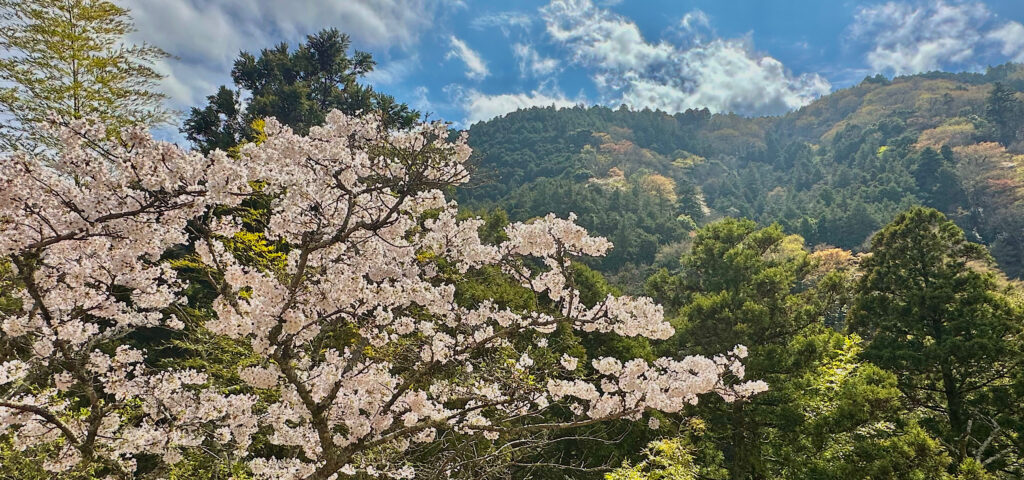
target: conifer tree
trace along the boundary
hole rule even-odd
[[[336,29],[326,29],[306,37],[306,42],[293,50],[286,42],[261,51],[258,56],[243,51],[235,61],[231,74],[236,90],[222,85],[216,93],[207,97],[207,106],[192,108],[181,131],[200,151],[207,152],[217,149],[228,150],[254,138],[259,133],[252,126],[254,121],[267,117],[273,117],[300,134],[308,132],[309,128],[323,123],[328,112],[334,109],[350,114],[372,111],[380,112],[386,127],[409,127],[419,118],[419,114],[391,97],[359,83],[358,79],[373,70],[375,63],[370,54],[356,50],[350,54],[351,38]]]
[[[1024,102],[1017,99],[1013,91],[1007,88],[1001,83],[997,82],[993,86],[986,103],[985,110],[985,118],[994,125],[996,139],[999,143],[1008,146],[1020,138],[1021,131],[1024,130],[1024,123],[1021,119],[1024,114]]]
[[[128,10],[105,0],[0,0],[0,115],[4,119],[0,131],[0,145],[6,150],[56,146],[56,139],[47,131],[35,127],[53,113],[63,119],[98,118],[114,132],[133,124],[155,125],[171,119],[170,112],[162,106],[166,96],[155,89],[162,76],[155,68],[155,63],[169,54],[149,44],[135,45],[125,39],[134,29]]]
[[[1020,364],[1021,310],[1004,291],[991,268],[992,260],[984,246],[967,241],[963,231],[939,212],[930,208],[916,207],[900,215],[873,239],[871,254],[862,264],[863,271],[850,317],[850,327],[869,341],[863,357],[897,374],[900,387],[909,403],[935,414],[929,425],[934,433],[945,440],[957,462],[972,458],[994,468],[1001,459],[1014,458],[1013,447],[998,437],[1008,433],[1003,415],[1009,411],[1005,401],[1013,387],[1013,377]]]

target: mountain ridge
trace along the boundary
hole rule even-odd
[[[1024,182],[1019,166],[1024,164],[1024,65],[1009,63],[978,73],[932,72],[889,79],[878,75],[820,98],[798,110],[777,117],[747,117],[693,109],[673,115],[656,110],[600,107],[534,107],[475,124],[469,130],[477,180],[457,193],[462,203],[474,210],[504,208],[513,220],[523,220],[548,212],[580,214],[582,224],[611,239],[619,250],[596,266],[616,273],[630,265],[655,265],[669,250],[683,248],[693,227],[724,216],[751,218],[762,224],[779,223],[789,232],[801,235],[808,244],[857,250],[898,212],[914,205],[932,206],[948,214],[977,241],[989,245],[1004,271],[1015,277],[1024,272],[1024,244],[1021,240]],[[667,185],[673,195],[663,195]]]

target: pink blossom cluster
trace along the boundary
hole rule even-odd
[[[302,137],[270,118],[265,142],[245,145],[236,159],[218,151],[203,157],[151,139],[139,129],[127,132],[125,145],[102,141],[99,127],[81,121],[64,130],[65,150],[55,164],[21,153],[5,159],[0,175],[0,253],[11,259],[26,287],[17,293],[25,308],[2,320],[3,339],[23,343],[28,354],[0,360],[0,428],[13,434],[25,448],[62,439],[65,447],[48,468],[67,470],[88,456],[132,475],[137,454],[154,454],[173,465],[190,448],[206,443],[220,445],[261,479],[335,478],[359,473],[388,478],[414,478],[413,466],[380,462],[375,450],[399,451],[436,440],[441,431],[499,441],[522,430],[560,428],[615,418],[639,418],[649,409],[675,413],[710,392],[731,401],[764,391],[764,383],[726,381],[742,377],[743,347],[718,357],[663,358],[653,362],[604,358],[592,361],[593,375],[577,370],[581,360],[564,354],[556,371],[542,370],[529,349],[546,347],[546,337],[561,324],[582,331],[665,339],[674,333],[661,307],[644,297],[609,296],[595,305],[584,305],[569,272],[573,257],[603,255],[612,245],[568,219],[550,216],[506,227],[507,241],[493,246],[480,241],[481,219],[457,219],[458,208],[441,190],[468,180],[466,136],[451,141],[445,124],[426,124],[409,131],[386,131],[375,116],[349,117],[333,111],[324,124]],[[246,342],[264,361],[237,370],[248,391],[276,391],[264,405],[254,394],[223,394],[203,372],[159,370],[146,365],[144,352],[123,346],[110,353],[109,343],[140,327],[183,328],[173,313],[184,285],[159,258],[167,249],[187,243],[218,276],[214,318],[203,326],[214,334]],[[283,271],[258,269],[235,258],[224,243],[239,227],[208,214],[212,205],[233,205],[252,193],[251,182],[261,182],[273,200],[266,238],[289,245]],[[556,306],[550,311],[516,311],[487,300],[468,307],[457,302],[454,277],[492,264]],[[249,450],[257,431],[268,443],[302,453],[290,458],[263,458]],[[541,420],[554,401],[569,405],[576,418],[556,423]],[[142,421],[127,422],[117,405],[136,405]],[[71,410],[72,398],[96,399],[85,414]],[[189,220],[205,225],[192,240],[185,234]],[[531,347],[515,340],[533,337]]]
[[[182,284],[161,257],[169,248],[186,242],[186,223],[204,213],[211,205],[236,203],[241,185],[231,183],[234,167],[221,156],[204,157],[152,139],[141,127],[124,131],[121,143],[105,140],[105,127],[88,121],[75,121],[61,129],[63,149],[56,159],[19,152],[0,157],[0,256],[13,265],[22,310],[0,315],[0,340],[11,349],[0,357],[0,425],[20,450],[57,441],[57,453],[44,467],[55,472],[72,468],[84,459],[101,462],[114,470],[130,476],[138,454],[154,454],[171,464],[180,460],[183,449],[201,444],[214,426],[220,440],[233,439],[239,453],[244,452],[257,424],[249,413],[256,398],[244,395],[222,395],[207,385],[205,374],[193,371],[154,371],[145,365],[143,352],[124,346],[114,348],[120,338],[141,328],[181,329],[184,323],[166,309],[180,300]],[[128,421],[135,412],[143,415],[139,421]]]

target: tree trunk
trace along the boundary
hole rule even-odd
[[[954,460],[958,463],[968,456],[966,450],[967,445],[965,440],[966,432],[967,417],[961,392],[958,389],[956,379],[949,364],[945,362],[942,366],[942,372],[943,390],[946,402],[947,415],[949,420],[953,435],[957,443],[957,450],[953,452]]]

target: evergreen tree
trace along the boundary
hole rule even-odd
[[[916,164],[913,169],[914,179],[923,201],[928,205],[943,211],[954,211],[956,207],[963,205],[966,199],[955,172],[952,157],[952,150],[948,147],[944,147],[941,153],[931,148],[924,148],[916,157]]]
[[[676,313],[677,334],[670,343],[676,354],[696,349],[704,354],[736,344],[750,345],[745,376],[767,380],[772,389],[757,398],[737,403],[707,402],[686,413],[707,419],[707,437],[723,455],[722,466],[730,479],[795,478],[916,478],[931,471],[930,466],[910,467],[916,461],[942,464],[942,449],[914,454],[890,455],[889,445],[911,442],[914,423],[903,417],[895,376],[857,358],[862,345],[859,338],[836,331],[825,322],[846,308],[852,263],[850,253],[834,250],[825,254],[808,254],[800,237],[785,234],[778,226],[759,228],[749,220],[725,219],[700,230],[678,276],[662,271],[648,280],[648,292]],[[906,475],[890,477],[847,476],[869,461],[877,471],[905,469]]]
[[[221,85],[216,93],[207,97],[208,104],[201,109],[193,107],[182,131],[191,142],[201,151],[207,152],[217,149],[227,151],[238,145],[240,141],[248,136],[251,130],[250,125],[246,124],[239,98],[239,93]]]
[[[1024,126],[1024,102],[1017,99],[1013,91],[1007,88],[1002,83],[998,82],[993,85],[985,107],[985,117],[995,128],[996,141],[1008,146],[1019,139],[1018,135]]]
[[[1020,368],[1021,309],[1010,300],[990,269],[992,261],[984,247],[967,241],[962,230],[936,210],[916,206],[902,214],[874,237],[870,256],[863,262],[863,276],[857,286],[855,299],[850,316],[850,328],[870,340],[863,357],[897,374],[901,390],[911,404],[934,413],[933,421],[925,423],[950,446],[957,464],[968,458],[981,459],[1015,457],[1005,439],[988,437],[1003,435],[1006,425],[1007,403],[1016,369]]]
[[[932,148],[925,148],[918,156],[916,165],[913,171],[914,177],[919,189],[926,192],[930,192],[932,188],[936,185],[940,171],[944,165],[944,160],[942,156]]]
[[[258,57],[248,52],[242,52],[234,64],[231,74],[236,90],[221,86],[215,94],[207,97],[208,103],[203,108],[193,107],[181,130],[195,146],[205,152],[218,148],[226,150],[254,137],[258,132],[251,126],[255,120],[272,116],[298,133],[304,134],[312,127],[323,123],[327,113],[334,109],[350,114],[371,111],[381,112],[386,127],[406,128],[419,118],[419,114],[390,97],[356,81],[372,70],[376,64],[369,53],[358,51],[349,54],[351,42],[348,36],[332,28],[307,36],[306,42],[293,51],[285,42],[261,51]],[[241,97],[247,99],[243,107]]]
[[[162,77],[154,68],[154,64],[168,55],[160,49],[147,44],[135,45],[126,43],[125,37],[134,30],[128,10],[105,0],[0,0],[0,113],[4,124],[0,129],[0,146],[5,150],[56,147],[56,137],[36,127],[52,113],[66,119],[96,117],[107,125],[112,133],[132,124],[154,125],[170,121],[171,113],[162,106],[166,96],[156,90],[157,83]]]

